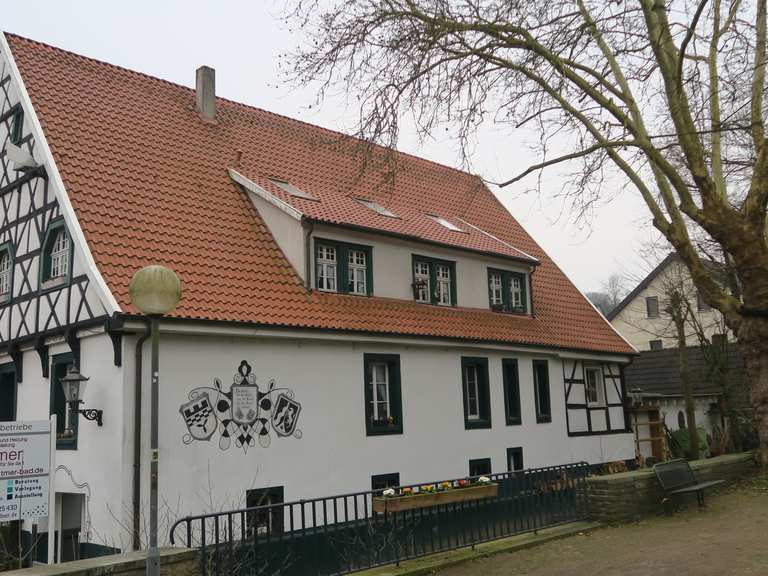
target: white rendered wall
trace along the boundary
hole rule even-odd
[[[594,463],[634,457],[632,434],[568,438],[566,430],[562,366],[555,356],[549,357],[552,423],[536,425],[530,355],[464,349],[330,342],[165,335],[162,340],[160,387],[160,492],[175,514],[181,515],[243,505],[247,489],[284,485],[286,501],[370,489],[370,476],[399,471],[401,483],[413,483],[468,475],[468,459],[491,458],[493,471],[506,471],[506,449],[522,446],[526,468],[585,460]],[[213,385],[215,377],[221,380],[223,390],[228,391],[234,374],[242,359],[250,363],[262,387],[272,378],[278,386],[291,388],[302,407],[298,424],[303,438],[273,436],[270,447],[220,449],[218,432],[208,441],[181,442],[187,428],[179,410],[193,388]],[[364,409],[363,353],[400,354],[404,434],[366,437]],[[464,430],[460,360],[462,354],[489,358],[492,430]],[[523,425],[505,425],[501,357],[515,357],[519,360]],[[145,389],[145,414],[149,414],[148,393]],[[144,487],[149,478],[144,470]]]

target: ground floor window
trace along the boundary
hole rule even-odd
[[[511,472],[514,471],[520,471],[524,469],[523,462],[523,451],[522,447],[507,448],[507,470]]]
[[[488,374],[488,358],[475,358],[463,357],[461,361],[462,367],[462,387],[465,425],[465,429],[484,428],[491,428],[491,420]]]
[[[247,517],[248,533],[253,534],[254,529],[258,535],[274,534],[282,532],[283,528],[283,519],[284,515],[282,506],[276,506],[272,508],[261,509],[249,512]],[[251,489],[246,492],[246,506],[249,508],[262,507],[284,503],[284,490],[282,486],[277,486],[260,489]]]
[[[399,355],[381,354],[364,354],[364,369],[366,430],[368,435],[391,434],[399,434],[403,432]]]
[[[600,406],[604,405],[604,392],[602,368],[598,367],[587,367],[585,370],[585,389],[587,405]]]
[[[479,459],[473,459],[469,460],[469,476],[472,477],[482,476],[491,474],[491,458],[481,458]]]
[[[382,491],[388,488],[400,486],[400,478],[399,473],[392,473],[373,475],[371,478],[371,489],[375,494],[380,495]]]

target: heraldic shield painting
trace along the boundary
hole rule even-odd
[[[302,431],[296,427],[302,406],[294,398],[294,392],[290,389],[277,387],[274,380],[270,380],[264,387],[260,386],[251,366],[243,359],[235,374],[229,391],[225,391],[220,379],[214,378],[214,387],[197,387],[188,394],[189,401],[181,405],[179,411],[188,430],[182,437],[184,444],[190,444],[195,441],[209,441],[218,431],[219,437],[219,447],[224,451],[234,446],[246,452],[257,443],[266,448],[271,444],[272,436],[302,438]]]

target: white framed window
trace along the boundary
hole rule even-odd
[[[529,288],[527,276],[524,272],[494,269],[488,269],[489,300],[490,308],[497,311],[502,311],[517,314],[529,314],[528,295]]]
[[[351,249],[347,251],[348,257],[348,289],[349,293],[363,295],[367,295],[367,260],[365,251],[356,249]]]
[[[516,309],[524,307],[523,299],[523,295],[522,282],[520,277],[516,275],[512,275],[510,279],[510,300],[512,307]]]
[[[428,303],[431,301],[431,290],[430,267],[428,262],[420,261],[416,261],[414,264],[414,270],[415,292],[417,302]]]
[[[335,247],[320,244],[317,248],[316,262],[317,268],[317,285],[319,290],[333,292],[337,291],[337,251]]]
[[[585,392],[587,404],[590,405],[602,406],[605,402],[604,397],[604,391],[602,369],[598,367],[585,367]]]
[[[384,422],[388,421],[391,413],[390,408],[390,390],[389,367],[387,363],[381,362],[370,363],[371,411],[373,422]]]
[[[437,293],[437,304],[445,306],[449,306],[452,305],[451,291],[451,267],[446,264],[437,264],[436,267]]]
[[[10,251],[6,249],[0,252],[0,301],[5,301],[9,299],[11,290],[11,275],[12,265]]]
[[[492,306],[499,306],[503,305],[503,284],[502,275],[499,273],[490,273],[489,280],[490,302]]]
[[[466,420],[480,420],[479,394],[479,383],[478,379],[477,366],[469,364],[464,366],[465,390],[467,411]]]
[[[70,251],[70,246],[69,237],[63,228],[57,232],[51,248],[50,257],[50,266],[48,278],[53,279],[59,278],[67,276],[69,271]]]

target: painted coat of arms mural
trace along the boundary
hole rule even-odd
[[[246,452],[257,443],[264,448],[270,445],[273,433],[280,437],[302,437],[302,431],[296,427],[301,410],[301,404],[294,399],[294,392],[287,388],[277,387],[273,379],[263,386],[259,384],[251,366],[243,359],[227,392],[220,380],[215,378],[213,387],[198,387],[189,392],[189,401],[181,405],[179,411],[188,430],[182,438],[185,445],[197,441],[209,441],[219,431],[219,448],[227,450],[234,446]]]

